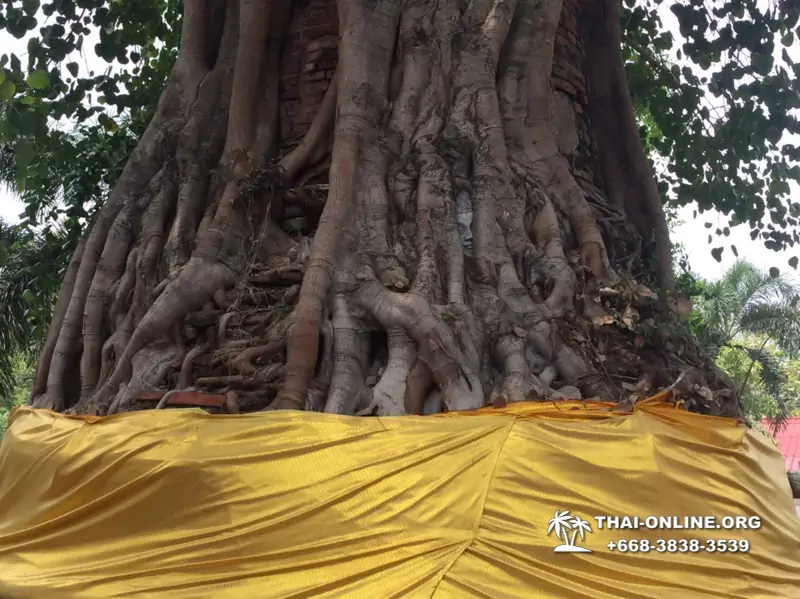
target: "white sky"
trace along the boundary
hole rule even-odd
[[[730,228],[730,237],[714,238],[711,245],[707,242],[709,234],[728,225],[728,218],[715,211],[707,212],[693,219],[694,204],[679,210],[679,219],[683,222],[673,229],[672,240],[683,245],[693,271],[704,278],[717,279],[736,259],[730,249],[731,244],[736,246],[740,257],[745,258],[763,270],[775,265],[783,272],[792,272],[787,263],[791,256],[800,255],[800,249],[794,248],[788,251],[776,252],[764,247],[762,240],[751,241],[749,228],[746,224]],[[24,206],[12,191],[0,187],[0,217],[7,222],[17,222]],[[17,40],[5,32],[0,32],[0,46],[4,52],[13,51],[21,58],[25,57],[27,40]],[[681,40],[677,20],[669,9],[671,2],[664,2],[659,10],[666,29],[670,31],[676,40]],[[92,54],[87,54],[82,61],[80,76],[85,76],[90,69],[100,73],[109,65]],[[721,263],[717,263],[710,253],[711,247],[725,245]],[[87,40],[83,47],[92,49],[96,40]],[[800,138],[786,138],[782,141],[799,142]],[[797,186],[792,184],[793,194],[800,193]],[[706,222],[712,222],[712,229],[705,228]],[[677,63],[684,64],[673,55],[672,59]]]

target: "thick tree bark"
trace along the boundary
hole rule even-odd
[[[221,393],[228,412],[289,408],[352,414],[394,415],[477,408],[489,403],[585,396],[628,402],[681,378],[681,391],[690,409],[738,416],[739,404],[729,382],[680,330],[680,322],[646,285],[667,296],[672,284],[669,242],[662,206],[637,131],[620,53],[619,14],[615,0],[338,0],[338,64],[327,69],[327,89],[299,143],[288,123],[281,83],[303,70],[286,59],[294,42],[286,29],[335,0],[293,3],[288,0],[186,0],[181,52],[153,120],[68,269],[30,399],[35,406],[95,414],[143,408],[154,390],[161,392],[160,409],[181,389]],[[553,83],[560,72],[589,87],[565,92]]]

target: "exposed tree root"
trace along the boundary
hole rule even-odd
[[[736,416],[739,404],[730,387],[681,329],[681,325],[631,273],[650,269],[634,246],[652,254],[663,289],[672,285],[666,222],[634,122],[619,52],[618,9],[612,0],[489,0],[471,3],[383,0],[337,0],[340,29],[338,64],[305,136],[288,153],[280,105],[281,54],[292,11],[306,9],[284,0],[186,0],[182,49],[153,121],[67,271],[34,383],[33,405],[77,412],[113,413],[143,407],[141,392],[164,392],[156,408],[165,408],[173,390],[213,391],[216,409],[229,413],[288,408],[363,415],[423,414],[534,399],[598,397],[615,401],[636,402],[643,389],[665,388],[683,374],[680,392],[693,410]],[[587,53],[586,65],[573,65],[589,79],[593,142],[599,147],[602,179],[585,192],[556,134],[552,77],[558,27],[568,15],[579,20]],[[67,375],[80,363],[80,389],[75,391]]]

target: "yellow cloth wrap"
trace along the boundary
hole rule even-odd
[[[640,403],[633,413],[621,414],[602,402],[522,403],[472,412],[416,417],[364,418],[284,411],[231,416],[209,415],[199,410],[164,410],[79,418],[26,408],[16,409],[0,446],[0,597],[7,599],[151,598],[278,599],[313,597],[384,599],[392,598],[725,599],[800,599],[800,518],[796,517],[781,457],[769,439],[732,420],[691,414],[655,399]],[[761,528],[724,530],[600,529],[594,516],[666,516],[760,517]],[[609,551],[607,543],[626,539],[673,540],[747,539],[748,552],[664,551]],[[555,553],[560,542],[547,526],[557,510],[580,516],[592,527],[581,544],[591,553]]]

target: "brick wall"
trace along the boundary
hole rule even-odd
[[[581,68],[584,58],[584,50],[579,33],[578,20],[581,0],[564,0],[561,20],[557,33],[554,56],[554,63],[551,82],[555,92],[556,100],[553,109],[556,122],[569,120],[574,132],[574,138],[567,132],[559,131],[559,144],[562,151],[572,163],[574,175],[583,189],[588,192],[598,192],[601,185],[596,161],[597,151],[590,132],[588,118],[585,108],[588,102],[586,91],[587,84]]]
[[[282,54],[280,71],[282,75],[280,88],[281,106],[281,136],[289,147],[297,143],[310,125],[326,90],[335,68],[338,56],[338,18],[335,0],[306,0],[293,2],[293,9],[286,41]]]

